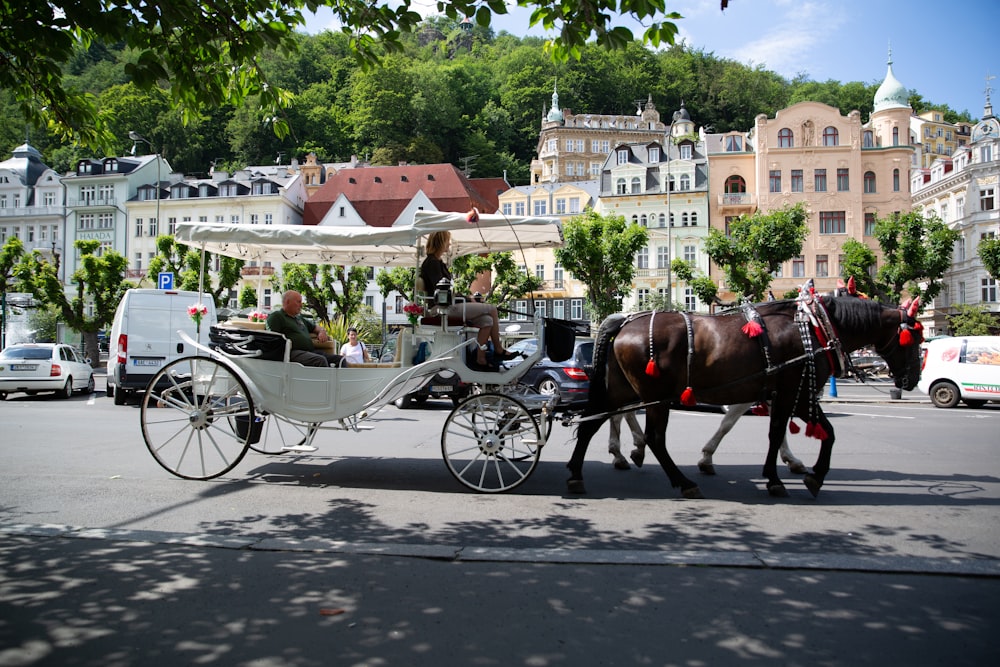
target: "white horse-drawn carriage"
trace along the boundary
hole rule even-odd
[[[196,354],[168,364],[150,381],[141,404],[141,427],[147,447],[161,466],[182,478],[209,479],[223,475],[239,464],[249,449],[268,454],[314,450],[314,437],[326,430],[348,431],[367,428],[366,420],[383,407],[421,387],[439,373],[454,373],[478,390],[455,407],[445,421],[441,438],[442,455],[449,471],[461,484],[481,492],[502,492],[518,486],[535,470],[544,443],[552,407],[545,397],[514,389],[519,379],[544,355],[567,358],[573,348],[573,329],[562,321],[533,318],[539,348],[521,363],[495,372],[471,369],[466,362],[466,352],[475,342],[475,331],[441,313],[436,320],[424,316],[415,327],[401,331],[395,361],[326,368],[309,367],[289,361],[290,343],[280,334],[246,326],[214,326],[193,342]],[[444,229],[452,233],[451,256],[561,245],[560,223],[554,219],[418,211],[411,225],[397,227],[180,224],[175,232],[177,241],[208,252],[257,262],[350,265],[378,267],[419,266],[425,236]],[[427,301],[429,314],[447,306]],[[425,359],[414,364],[417,349]]]

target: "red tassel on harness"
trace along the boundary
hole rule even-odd
[[[913,341],[912,335],[909,328],[904,328],[900,331],[899,338],[899,342],[901,346],[907,346],[912,345]]]
[[[751,413],[757,416],[769,416],[769,409],[766,403],[758,403],[753,405],[751,409]]]
[[[813,437],[815,430],[815,424],[812,422],[807,422],[805,429],[805,435],[808,437]]]
[[[827,439],[828,435],[824,428],[821,424],[817,423],[815,426],[813,433],[813,437],[821,441]]]
[[[689,386],[682,393],[680,399],[682,405],[688,406],[692,406],[696,404],[696,401],[694,397],[693,389]]]
[[[789,423],[789,430],[792,434],[796,434],[799,433],[800,429],[799,425],[795,422],[792,419]]]
[[[763,332],[763,328],[758,322],[754,320],[749,320],[742,328],[743,333],[747,335],[748,337],[753,338],[759,335]]]
[[[659,377],[660,373],[655,361],[651,358],[647,364],[645,371],[646,375],[653,377]]]

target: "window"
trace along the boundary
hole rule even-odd
[[[803,192],[803,170],[799,169],[795,169],[791,171],[791,192]]]
[[[686,287],[684,293],[684,300],[685,310],[690,311],[696,310],[697,306],[697,301],[696,297],[692,288]]]
[[[134,267],[136,271],[142,271],[142,252],[136,252],[134,259]]]
[[[679,150],[680,158],[685,160],[689,160],[692,158],[693,154],[692,146],[689,144],[683,144],[679,146]]]
[[[697,226],[698,222],[698,215],[697,211],[693,211],[690,215],[690,225],[693,226]]]
[[[900,192],[900,172],[898,168],[893,170],[893,192]]]
[[[820,213],[820,234],[842,234],[846,233],[846,211],[825,211]]]
[[[863,190],[864,194],[873,194],[877,192],[876,187],[876,177],[874,172],[870,171],[865,171],[863,179]]]
[[[873,236],[875,232],[876,218],[876,214],[873,212],[866,212],[864,215],[864,235],[869,236]]]
[[[521,321],[526,321],[528,317],[527,308],[527,300],[519,300],[515,302],[515,311],[516,313],[514,319]]]
[[[27,242],[31,243],[35,243],[35,228],[32,224],[27,227]]]
[[[781,174],[780,170],[769,170],[769,192],[774,193],[781,193]]]
[[[515,204],[515,215],[520,216],[524,216],[526,213],[526,201],[516,201]]]
[[[967,302],[966,292],[967,292],[966,284],[963,280],[958,283],[958,295],[957,293],[958,302],[963,304]]]
[[[230,216],[230,223],[234,225],[236,225],[240,224],[240,216],[237,214],[235,214]]]
[[[817,192],[826,192],[827,188],[826,171],[825,169],[816,169],[814,172],[814,190]]]
[[[158,232],[158,218],[149,218],[149,236],[153,237],[157,236]]]
[[[989,187],[984,187],[980,189],[980,211],[989,211],[994,209],[995,205],[995,188],[991,186]]]
[[[649,257],[648,248],[644,247],[639,250],[636,255],[636,265],[637,269],[649,269]]]
[[[837,129],[831,126],[829,126],[824,129],[822,137],[823,145],[828,147],[837,146],[839,145],[839,134]]]
[[[98,228],[103,229],[110,229],[114,227],[114,213],[103,213],[98,216]]]
[[[794,142],[792,130],[788,128],[782,128],[778,133],[778,148],[790,148],[794,147]]]
[[[660,161],[660,150],[658,146],[654,146],[649,148],[649,163],[656,163]]]
[[[598,162],[590,162],[590,175],[596,178],[601,174],[602,168],[602,164]]]
[[[567,210],[566,202],[566,198],[557,198],[555,201],[555,215],[565,215]]]
[[[43,196],[43,205],[47,207],[55,205],[55,193],[50,192],[46,192]]]
[[[509,202],[504,202],[501,206],[501,211],[504,216],[512,216],[512,204]]]
[[[558,319],[565,319],[565,301],[562,299],[555,299],[552,303],[552,317]]]
[[[621,149],[617,151],[617,165],[623,165],[628,164],[629,158],[629,151],[626,149]]]
[[[822,254],[816,256],[816,271],[815,275],[818,277],[829,277],[829,264],[828,255]]]
[[[953,248],[953,262],[964,262],[966,259],[966,245],[965,236],[961,235],[955,242]]]
[[[627,194],[627,189],[626,180],[623,178],[618,178],[616,181],[615,193],[619,195]]]
[[[253,225],[257,225],[259,222],[259,214],[255,213],[251,213],[250,216],[250,224]]]
[[[580,197],[571,197],[569,200],[569,214],[575,214],[580,213]]]
[[[143,218],[136,218],[135,223],[135,236],[140,238],[143,234]]]
[[[696,245],[683,245],[683,259],[685,262],[694,263],[696,260]]]
[[[542,300],[535,300],[534,303],[535,312],[535,316],[542,318],[546,317],[546,301]]]
[[[668,246],[659,246],[657,249],[657,269],[665,269],[669,267],[670,259]]]
[[[664,213],[660,213],[657,219],[658,227],[663,228],[666,226],[666,217]]]
[[[874,133],[870,130],[866,130],[863,134],[863,148],[874,148]]]
[[[892,146],[899,146],[899,131],[898,127],[892,127]]]
[[[535,275],[538,280],[543,281],[545,280],[545,264],[536,264],[535,271]]]
[[[730,135],[725,137],[725,152],[743,152],[743,146],[742,137],[738,135]]]
[[[847,192],[850,190],[849,183],[849,169],[845,168],[837,168],[837,188],[838,192]]]
[[[804,257],[800,255],[792,259],[792,277],[796,278],[805,277],[805,264]]]
[[[534,216],[542,216],[547,215],[547,201],[543,199],[541,200],[535,200],[533,204]]]
[[[981,301],[992,303],[997,301],[997,283],[995,279],[991,278],[981,278]]]
[[[980,147],[980,162],[987,163],[992,161],[992,146],[988,144]]]
[[[642,307],[647,301],[651,291],[647,288],[640,288],[636,290],[636,303]]]
[[[94,229],[95,223],[94,224],[95,216],[92,214],[80,214],[79,217],[78,229],[87,230]]]
[[[583,299],[571,299],[570,304],[570,319],[577,320],[583,320]]]
[[[740,175],[728,176],[725,182],[724,191],[727,194],[740,194],[746,192],[746,182]]]
[[[682,174],[679,179],[680,187],[680,191],[689,191],[691,188],[691,179],[689,174]]]
[[[631,194],[641,194],[641,180],[638,176],[631,178]]]
[[[560,264],[556,263],[554,267],[553,274],[554,275],[553,282],[553,287],[557,289],[562,289],[564,285],[564,273],[563,269]]]

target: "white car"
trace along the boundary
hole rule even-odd
[[[81,358],[73,347],[65,344],[45,343],[18,343],[7,347],[0,352],[0,400],[4,400],[9,393],[22,392],[32,395],[41,392],[53,391],[61,398],[70,398],[76,390],[93,394],[95,382],[90,360]]]
[[[933,404],[940,408],[953,408],[961,401],[973,408],[981,407],[989,401],[1000,401],[1000,336],[956,336],[927,341],[923,346],[924,359],[918,389],[928,394]]]

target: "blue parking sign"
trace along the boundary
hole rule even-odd
[[[158,277],[158,289],[169,290],[173,289],[174,274],[171,272],[159,272]]]

